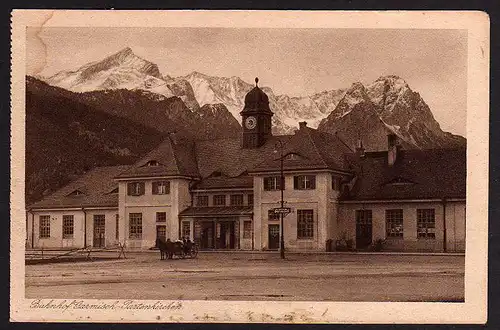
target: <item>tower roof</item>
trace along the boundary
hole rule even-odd
[[[269,107],[269,99],[266,93],[263,92],[258,86],[258,78],[255,78],[256,86],[250,91],[249,91],[245,97],[245,104],[244,108],[242,112],[266,112],[272,114],[272,113]]]

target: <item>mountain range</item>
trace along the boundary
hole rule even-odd
[[[419,94],[413,91],[402,78],[395,76],[384,76],[366,86],[358,82],[347,88],[322,92],[303,97],[284,95],[276,95],[270,87],[260,87],[269,97],[270,107],[273,112],[273,134],[291,134],[297,127],[299,121],[306,121],[310,127],[337,134],[351,146],[356,145],[358,139],[362,139],[367,150],[383,150],[386,146],[386,134],[395,133],[406,147],[422,149],[464,146],[466,142],[463,137],[442,131],[428,106]],[[145,108],[139,104],[127,114],[120,114],[122,105],[110,105],[115,115],[127,117],[147,125],[145,116],[158,117],[155,108],[164,108],[165,102],[174,99],[182,101],[186,109],[172,113],[163,113],[171,119],[178,116],[184,117],[180,121],[189,126],[189,122],[195,117],[203,117],[209,126],[217,127],[215,120],[228,121],[232,133],[237,133],[240,120],[240,112],[244,106],[244,97],[254,86],[237,77],[218,77],[206,75],[196,71],[184,76],[174,77],[160,73],[157,65],[134,54],[131,48],[128,47],[99,61],[89,63],[73,71],[62,71],[50,77],[37,77],[51,85],[82,94],[90,103],[95,97],[95,104],[105,101],[98,91],[112,93],[127,93],[123,91],[134,91],[146,95],[153,102]],[[162,122],[157,122],[155,128],[164,131]],[[187,115],[186,108],[194,115]],[[177,108],[183,108],[179,103]]]

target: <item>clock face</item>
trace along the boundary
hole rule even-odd
[[[248,116],[245,121],[245,125],[247,129],[252,129],[256,127],[257,121],[255,117],[251,116]]]

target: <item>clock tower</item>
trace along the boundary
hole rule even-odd
[[[241,111],[243,132],[242,143],[243,148],[258,148],[263,145],[272,134],[271,129],[271,118],[273,115],[269,107],[269,101],[268,97],[258,86],[258,78],[255,78],[256,86],[245,96],[245,105],[242,113]]]

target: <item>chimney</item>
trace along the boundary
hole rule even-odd
[[[388,134],[387,139],[388,137],[388,165],[390,166],[394,165],[397,159],[399,147],[399,140],[396,134],[390,133],[392,134]]]
[[[301,122],[299,122],[299,129],[301,130],[307,128],[307,122],[305,121]]]
[[[359,158],[363,158],[365,155],[365,149],[363,145],[362,139],[358,139],[357,145],[355,151],[356,149],[356,154]]]

